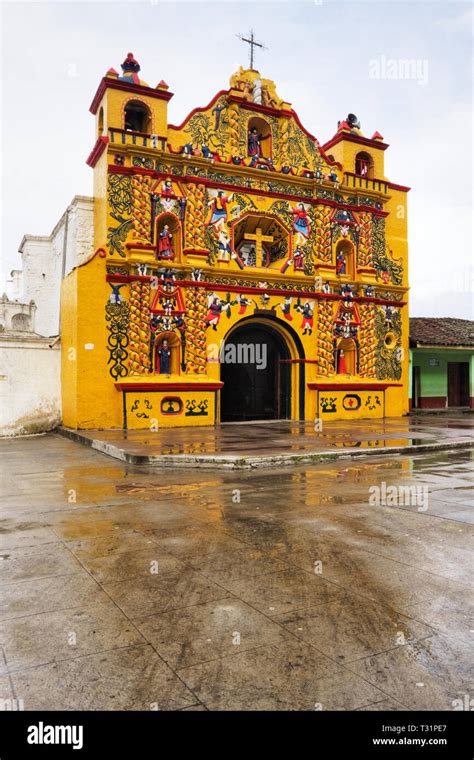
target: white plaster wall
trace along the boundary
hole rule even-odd
[[[49,348],[50,340],[37,337],[0,336],[0,436],[17,435],[42,432],[54,428],[61,419],[60,369],[60,348],[59,341],[53,348]]]
[[[34,300],[37,307],[35,322],[35,331],[42,336],[51,336],[59,334],[60,292],[62,276],[66,275],[93,252],[93,199],[85,196],[76,196],[53,230],[50,236],[25,235],[20,249],[23,265],[23,300],[27,302]],[[65,261],[63,266],[64,238],[67,218],[67,240]]]
[[[35,323],[35,329],[38,334],[45,336],[57,335],[59,322],[59,303],[60,293],[59,289],[61,260],[55,247],[52,242],[46,238],[36,238],[29,235],[24,244],[22,253],[24,280],[24,298],[26,302],[34,300],[37,307]]]

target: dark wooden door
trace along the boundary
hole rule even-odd
[[[412,371],[412,407],[416,409],[420,406],[421,385],[421,381],[420,366],[413,366]]]
[[[234,345],[236,362],[226,361],[226,349],[221,360],[221,379],[224,383],[221,393],[221,421],[236,421],[278,419],[287,419],[290,415],[290,364],[284,361],[290,358],[289,352],[278,333],[260,325],[245,325],[235,330],[226,343],[226,348]],[[259,346],[259,356],[266,359],[259,364],[244,360],[252,355],[250,349],[254,349]]]
[[[469,364],[466,362],[448,362],[448,407],[456,407],[469,406]]]

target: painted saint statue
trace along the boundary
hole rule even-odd
[[[169,346],[168,342],[165,338],[161,344],[157,351],[157,355],[159,359],[159,374],[171,374],[171,350]]]
[[[261,148],[260,136],[257,129],[255,127],[248,131],[248,155],[252,157],[259,157],[262,155]]]
[[[346,260],[344,255],[342,251],[339,251],[336,258],[336,274],[341,275],[345,275],[346,273]]]
[[[168,259],[170,260],[174,258],[174,254],[172,244],[172,240],[173,236],[169,230],[169,226],[165,223],[163,230],[159,233],[158,256],[159,259]]]

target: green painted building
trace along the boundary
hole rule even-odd
[[[454,318],[410,318],[410,409],[474,408],[474,321]]]

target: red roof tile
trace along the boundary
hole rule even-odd
[[[410,318],[410,345],[417,345],[461,346],[474,346],[474,321],[470,320],[454,318]]]

